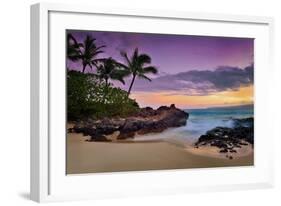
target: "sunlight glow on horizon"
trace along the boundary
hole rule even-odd
[[[149,106],[150,107],[157,108],[160,106],[164,105],[168,106],[174,103],[178,108],[185,109],[202,108],[230,106],[242,105],[249,104],[253,104],[254,98],[254,91],[253,85],[245,87],[241,87],[236,91],[227,91],[219,92],[204,96],[188,96],[185,94],[175,94],[175,95],[168,91],[164,92],[132,92],[131,98],[135,99],[139,103],[140,107],[145,107]]]

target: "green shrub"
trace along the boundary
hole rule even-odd
[[[79,119],[85,117],[101,118],[104,117],[120,116],[122,117],[127,116],[134,113],[134,112],[138,111],[139,107],[136,101],[132,99],[128,98],[127,92],[119,88],[116,88],[111,85],[107,85],[103,82],[98,79],[92,74],[84,74],[73,70],[67,72],[67,107],[68,119],[71,120]]]

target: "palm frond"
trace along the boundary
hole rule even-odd
[[[131,71],[130,70],[130,68],[126,65],[119,62],[117,62],[115,63],[118,68],[121,68],[128,71],[127,72]]]
[[[142,79],[149,80],[147,81],[152,81],[150,78],[143,74],[139,74],[138,77]]]
[[[133,55],[131,57],[131,62],[134,68],[135,67],[136,68],[138,64],[137,65],[138,61],[138,48],[135,48]]]
[[[116,80],[120,81],[124,86],[125,84],[125,80],[124,82],[123,75],[122,74],[114,73],[115,74],[111,74],[110,77],[112,80]]]
[[[94,48],[97,50],[99,50],[106,47],[107,46],[103,45],[98,47]]]
[[[148,73],[157,74],[158,73],[158,69],[156,67],[152,66],[148,66],[146,67],[145,67],[141,70],[143,70],[143,73]]]
[[[69,33],[67,36],[67,55],[68,59],[69,59],[73,61],[78,61],[80,59],[81,51],[80,49],[81,45],[81,44],[77,42],[77,41],[73,35]]]
[[[126,70],[115,69],[114,71],[113,69],[112,76],[112,77],[123,78],[127,77],[129,74],[130,73]]]
[[[138,48],[135,48],[131,61],[133,61],[137,59],[139,55],[138,54]]]
[[[143,66],[145,64],[150,64],[151,62],[151,57],[149,55],[145,54],[142,54],[138,56],[138,62],[140,66]]]
[[[72,40],[74,43],[74,44],[78,44],[78,43],[75,37],[70,33],[68,34],[67,35],[67,40],[70,44]]]
[[[100,50],[105,47],[104,45],[98,46],[96,46],[96,42],[95,44],[96,39],[89,35],[87,35],[84,40],[83,43],[79,43],[75,40],[76,41],[73,40],[75,43],[70,47],[68,47],[68,52],[67,50],[68,56],[68,58],[73,61],[76,61],[81,60],[83,65],[89,66],[92,70],[93,68],[93,66],[97,68],[98,67],[99,59],[95,58],[99,55],[105,51]],[[68,39],[71,39],[72,42],[73,37],[75,39],[73,36],[69,36]]]
[[[120,54],[125,60],[127,62],[128,66],[127,68],[131,67],[132,64],[129,58],[128,57],[127,53],[123,51],[121,51]]]

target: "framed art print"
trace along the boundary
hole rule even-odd
[[[271,84],[269,78],[273,71],[271,64],[272,29],[273,19],[266,17],[257,17],[161,11],[143,11],[135,9],[130,10],[51,4],[36,4],[31,7],[31,122],[31,198],[36,201],[70,200],[130,196],[153,194],[169,194],[182,192],[241,189],[271,186],[273,182],[272,169],[272,138],[270,122],[266,121],[272,112],[270,105],[271,93],[267,91]]]

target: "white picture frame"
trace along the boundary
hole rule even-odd
[[[32,200],[39,202],[104,198],[128,196],[169,194],[191,192],[216,191],[273,187],[273,134],[272,125],[268,120],[272,112],[271,100],[273,95],[270,91],[271,83],[269,77],[273,75],[272,57],[273,35],[273,19],[269,17],[245,16],[167,11],[155,11],[136,9],[99,8],[92,6],[39,3],[31,6],[31,183],[30,196]],[[217,35],[242,36],[249,36],[257,39],[257,46],[255,52],[255,117],[257,116],[255,131],[257,138],[257,144],[255,148],[255,167],[231,168],[195,169],[160,171],[110,173],[102,174],[83,175],[66,177],[62,164],[65,159],[63,146],[65,135],[51,125],[54,123],[53,114],[58,114],[57,120],[63,122],[65,117],[63,104],[66,103],[58,97],[59,93],[64,91],[65,82],[60,81],[66,71],[59,71],[57,76],[53,75],[52,69],[53,65],[61,65],[65,60],[58,62],[51,54],[54,44],[57,52],[63,52],[65,48],[56,43],[64,39],[59,35],[68,28],[90,29],[91,27],[85,18],[95,18],[97,17],[117,19],[121,18],[128,19],[127,25],[130,25],[129,21],[133,18],[138,20],[153,19],[154,23],[160,20],[167,24],[171,21],[175,22],[174,32],[182,32],[177,30],[182,23],[192,21],[194,25],[192,32],[203,35],[209,34],[206,28],[217,27]],[[124,25],[112,24],[110,29],[124,31]],[[54,108],[52,102],[54,98],[58,98],[56,102],[61,102],[62,107]],[[138,28],[128,27],[125,31],[139,31]],[[205,30],[196,26],[200,22],[205,24]],[[58,40],[52,40],[54,29]],[[235,29],[225,30],[221,29],[230,26]],[[166,31],[159,26],[159,33]],[[54,135],[58,139],[58,143],[53,141]],[[73,20],[75,15],[79,16],[78,20]],[[84,24],[78,22],[84,18]],[[67,19],[73,19],[70,25]],[[266,141],[261,137],[267,135]],[[233,24],[242,26],[236,28]]]

